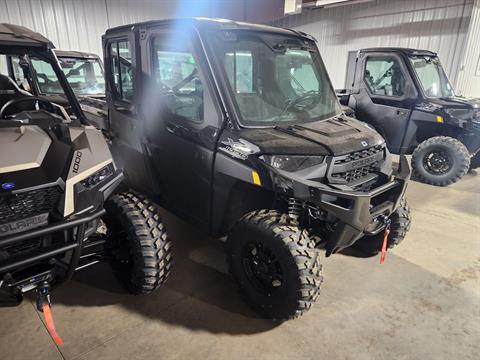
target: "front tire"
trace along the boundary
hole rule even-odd
[[[412,154],[412,165],[415,177],[428,184],[439,186],[446,186],[456,182],[468,172],[470,164],[470,156],[467,148],[459,141],[450,137],[438,136],[426,140],[419,144]]]
[[[159,214],[159,207],[142,195],[131,192],[125,192],[111,197],[105,204],[107,213],[102,219],[107,227],[107,242],[113,256],[111,264],[115,275],[130,293],[137,294],[149,294],[165,283],[171,271],[173,256],[171,243]]]
[[[238,284],[241,292],[252,308],[264,316],[277,320],[286,320],[298,317],[311,308],[319,294],[322,281],[322,267],[320,263],[320,254],[306,232],[288,224],[287,217],[275,211],[261,210],[249,213],[241,218],[232,229],[227,240],[227,262],[231,273]]]
[[[387,241],[387,248],[390,249],[402,242],[410,229],[412,217],[411,214],[410,207],[405,197],[401,201],[400,206],[394,211],[390,217],[390,234]],[[383,231],[378,234],[369,236],[367,235],[354,242],[353,247],[357,249],[366,255],[373,256],[378,254],[381,250],[384,235]]]

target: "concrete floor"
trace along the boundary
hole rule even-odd
[[[54,294],[54,313],[58,330],[66,344],[59,349],[54,345],[32,303],[27,301],[17,308],[0,308],[0,359],[187,359],[366,359],[480,359],[480,174],[468,174],[461,182],[447,188],[439,188],[412,182],[407,193],[415,216],[411,231],[403,245],[388,253],[385,265],[379,265],[378,257],[364,259],[343,255],[337,255],[324,260],[325,280],[323,292],[314,308],[300,319],[278,325],[257,317],[242,303],[230,278],[225,272],[222,243],[199,234],[197,230],[169,214],[165,216],[170,233],[176,244],[176,268],[167,286],[150,296],[134,297],[123,292],[106,265],[85,270]]]

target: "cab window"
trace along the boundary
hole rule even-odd
[[[405,93],[405,85],[406,83],[404,74],[397,58],[389,56],[367,57],[364,73],[364,80],[368,88],[372,94],[376,95],[392,97],[402,97]]]
[[[43,60],[31,57],[30,59],[38,85],[41,94],[64,94],[62,86],[51,64]]]
[[[190,43],[186,38],[175,42],[171,42],[172,36],[165,36],[163,35],[154,37],[152,44],[153,50],[153,76],[162,98],[162,104],[172,115],[181,117],[200,124],[204,119],[204,93],[202,81],[199,74],[200,69],[192,51]]]
[[[135,88],[134,79],[134,75],[132,63],[132,52],[130,42],[125,40],[116,42],[112,42],[109,49],[112,73],[113,78],[112,79],[115,91],[115,97],[120,100],[131,102],[134,98],[134,92]]]

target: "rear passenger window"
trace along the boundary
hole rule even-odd
[[[368,57],[366,63],[364,74],[364,80],[372,94],[377,95],[395,97],[400,97],[404,95],[405,91],[405,77],[398,61],[395,57],[387,56],[375,56],[373,57]]]
[[[117,42],[112,42],[109,49],[112,73],[113,77],[112,81],[115,89],[117,99],[130,102],[133,100],[135,87],[134,82],[134,75],[132,63],[132,55],[131,46],[129,41],[121,41]]]

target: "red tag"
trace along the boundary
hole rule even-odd
[[[42,310],[43,308],[43,312],[47,328],[47,329],[55,342],[58,346],[64,345],[62,340],[56,331],[54,323],[53,318],[49,304],[44,304]]]
[[[387,249],[388,238],[390,231],[390,227],[387,225],[386,229],[385,227],[384,235],[381,252],[380,264],[382,264],[386,261],[385,260]]]

